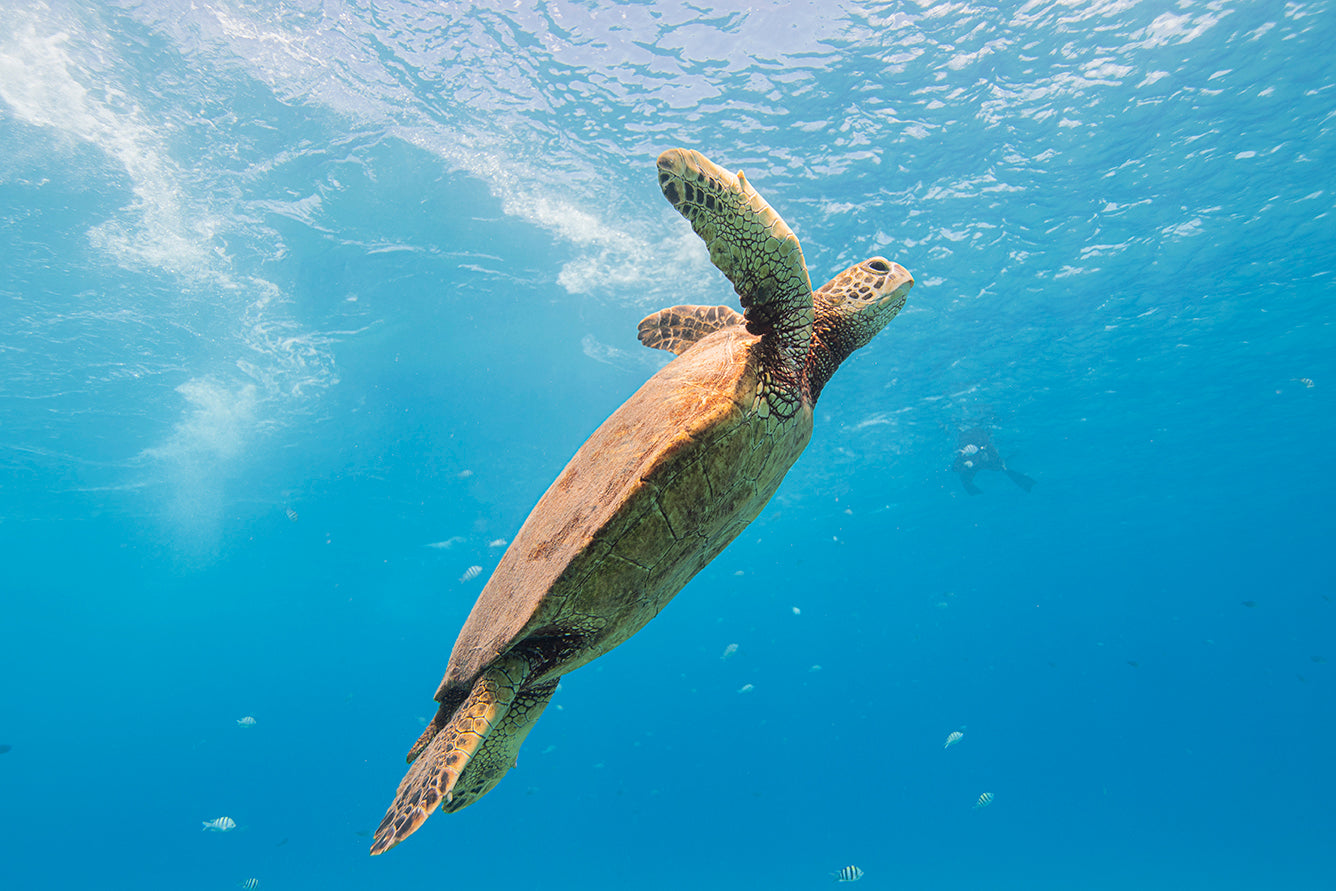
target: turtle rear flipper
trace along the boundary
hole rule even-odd
[[[726,306],[706,306],[680,305],[658,311],[641,320],[638,326],[638,338],[645,346],[669,351],[680,355],[701,339],[719,329],[743,324],[745,317]]]
[[[555,681],[530,689],[520,689],[532,670],[522,657],[512,656],[497,661],[478,678],[467,698],[454,712],[447,723],[423,747],[421,739],[410,754],[417,756],[398,788],[395,799],[374,834],[371,855],[383,853],[413,833],[440,806],[449,813],[461,809],[489,792],[513,765],[519,747],[542,712],[556,686]]]
[[[516,766],[518,751],[528,734],[543,712],[558,684],[558,678],[539,687],[523,689],[517,692],[504,716],[486,736],[468,761],[449,798],[440,808],[447,813],[452,813],[471,805],[495,787],[510,769]]]
[[[696,151],[677,148],[665,151],[658,157],[659,184],[667,200],[684,216],[707,245],[712,262],[730,279],[746,312],[748,332],[762,336],[774,334],[787,360],[796,363],[805,360],[809,352],[814,314],[810,279],[800,245],[792,230],[748,182],[741,172],[734,176]]]

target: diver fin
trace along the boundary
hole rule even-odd
[[[967,493],[973,496],[974,495],[982,494],[982,490],[973,484],[973,480],[976,471],[973,469],[959,473],[962,484]]]
[[[1033,487],[1036,481],[1026,475],[1010,469],[1005,469],[1005,472],[1014,483],[1028,493]]]

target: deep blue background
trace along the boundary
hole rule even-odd
[[[0,6],[0,745],[0,885],[12,889],[228,889],[253,876],[266,888],[385,888],[427,884],[527,888],[826,887],[837,868],[858,864],[865,887],[1118,888],[1330,888],[1335,832],[1330,741],[1336,729],[1330,460],[1336,440],[1333,11],[1328,3],[1030,4],[1003,8],[870,3],[701,6],[549,3],[499,14],[458,4],[239,3],[198,7],[153,3]],[[566,679],[509,777],[474,808],[438,817],[385,858],[365,857],[463,619],[501,548],[585,436],[666,359],[635,343],[635,322],[660,306],[731,301],[730,287],[656,189],[654,155],[686,144],[747,175],[797,231],[816,282],[873,253],[901,261],[918,279],[906,310],[823,391],[813,442],[762,516],[633,641]],[[1030,494],[987,472],[971,498],[949,471],[959,429],[986,425],[1009,463],[1039,481]],[[239,829],[206,834],[199,824],[225,814]]]

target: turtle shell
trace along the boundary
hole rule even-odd
[[[533,509],[481,593],[456,642],[436,699],[442,703],[463,699],[481,672],[501,656],[518,648],[540,666],[528,683],[541,684],[580,666],[619,645],[646,624],[759,514],[811,437],[813,404],[806,397],[788,418],[767,411],[761,385],[764,353],[761,338],[734,324],[706,336],[653,376],[590,436]]]

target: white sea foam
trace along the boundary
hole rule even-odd
[[[556,275],[557,284],[572,294],[631,300],[642,305],[704,299],[723,283],[710,275],[706,256],[686,227],[655,201],[649,213],[623,194],[627,177],[621,169],[602,170],[609,153],[594,150],[582,164],[555,175],[549,155],[534,163],[533,130],[509,127],[525,109],[549,109],[553,100],[524,68],[513,66],[514,47],[496,45],[498,32],[532,33],[542,46],[532,53],[570,71],[573,83],[618,86],[629,67],[664,65],[664,56],[636,37],[647,29],[660,30],[663,47],[679,47],[688,65],[724,63],[727,68],[751,68],[756,57],[785,61],[787,83],[817,67],[808,57],[830,52],[823,40],[839,34],[843,26],[814,3],[792,4],[783,10],[751,9],[738,16],[726,42],[715,28],[699,25],[699,13],[690,3],[661,3],[653,11],[625,6],[616,17],[584,16],[564,25],[561,6],[544,13],[521,6],[462,17],[416,4],[388,3],[378,8],[374,20],[358,9],[302,3],[277,16],[243,8],[144,3],[132,12],[147,24],[171,35],[185,53],[205,53],[215,64],[231,59],[286,100],[320,103],[369,127],[396,135],[488,184],[507,214],[537,225],[572,252]],[[717,86],[697,70],[679,70],[656,89],[656,99],[690,109],[721,96]],[[402,70],[427,81],[450,77],[432,100],[404,84]],[[861,150],[842,160],[877,163],[877,151]],[[295,202],[274,211],[299,217],[305,209]],[[490,113],[479,119],[470,104],[473,98]],[[637,179],[652,182],[653,168],[649,164]],[[775,43],[782,17],[783,45]]]
[[[1199,235],[1203,233],[1202,220],[1199,218],[1194,218],[1181,223],[1166,227],[1162,230],[1166,236],[1180,238],[1191,237]]]
[[[541,227],[574,250],[574,257],[564,262],[555,279],[567,292],[635,300],[646,305],[670,299],[676,302],[692,295],[694,286],[698,296],[707,293],[710,285],[708,252],[684,221],[656,211],[653,224],[624,218],[617,221],[551,189],[544,175],[512,159],[503,147],[486,152],[463,152],[437,129],[427,126],[400,130],[401,136],[484,181],[499,199],[503,212]]]
[[[91,67],[100,61],[93,51],[106,44],[97,34],[40,27],[37,18],[11,13],[0,18],[0,25],[9,35],[0,46],[0,97],[20,121],[55,132],[62,140],[92,143],[123,169],[130,182],[135,201],[121,214],[89,230],[90,240],[124,266],[150,266],[193,279],[206,276],[216,261],[211,242],[220,223],[205,207],[191,206],[183,199],[178,170],[161,145],[153,126],[132,98],[105,83],[95,95],[75,76],[110,76]],[[78,61],[71,55],[83,51]]]
[[[258,388],[252,384],[230,386],[214,380],[200,378],[189,381],[176,388],[187,404],[184,415],[169,438],[163,444],[144,450],[146,456],[180,466],[228,462],[237,457],[247,442],[251,428],[255,425],[257,410],[260,402]]]
[[[1219,20],[1219,16],[1207,13],[1194,16],[1190,13],[1176,14],[1167,12],[1160,15],[1144,30],[1139,46],[1151,48],[1172,44],[1187,43],[1199,37]]]
[[[249,216],[219,203],[207,183],[201,192],[197,171],[183,170],[165,136],[171,129],[141,106],[132,62],[118,57],[115,42],[91,13],[74,15],[47,8],[0,12],[0,99],[14,118],[49,134],[55,145],[89,144],[101,152],[110,167],[125,177],[132,199],[86,233],[90,244],[109,261],[131,271],[173,283],[163,288],[180,296],[168,306],[122,308],[161,319],[163,328],[194,326],[201,310],[220,319],[226,330],[200,331],[211,342],[234,350],[234,373],[228,376],[215,366],[176,388],[186,402],[181,416],[164,441],[140,453],[171,486],[168,512],[198,530],[200,517],[220,502],[219,486],[230,465],[242,461],[247,445],[264,427],[293,408],[281,403],[335,382],[327,338],[305,330],[286,312],[287,296],[273,283],[237,270],[226,246]],[[157,368],[140,363],[140,370],[180,372],[178,357],[163,355]],[[311,198],[289,205],[290,216],[309,216]],[[151,354],[153,343],[139,343],[140,353]]]
[[[258,388],[254,384],[230,385],[214,380],[196,379],[180,385],[177,390],[187,403],[184,413],[165,442],[145,450],[142,457],[151,462],[159,479],[167,483],[162,510],[174,529],[179,553],[194,560],[209,558],[216,550],[226,485],[237,460],[254,435],[260,404]]]

